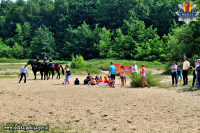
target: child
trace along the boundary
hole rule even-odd
[[[79,85],[80,83],[77,77],[76,80],[74,82],[75,85]]]
[[[111,80],[111,76],[108,75],[109,80],[108,85],[111,86],[112,84]]]
[[[95,77],[96,83],[97,85],[99,82],[99,77],[97,76]]]
[[[104,79],[104,83],[108,83],[109,81],[105,75]]]
[[[144,66],[144,64],[142,64],[141,67],[142,67],[142,71],[139,72],[143,75],[141,76],[142,84],[142,89],[144,86],[144,82],[148,87],[149,89],[150,87],[147,83],[146,81],[145,83],[145,74],[146,70]]]
[[[103,83],[103,80],[101,76],[100,75],[99,82],[99,83]]]
[[[62,84],[65,84],[66,78],[66,71],[67,67],[65,67],[65,74],[64,72],[65,78]]]
[[[124,82],[125,74],[124,67],[123,66],[119,67],[121,68],[120,74],[121,82],[121,87],[124,87]]]
[[[96,85],[96,79],[95,81],[93,77],[92,80],[88,82],[88,85]]]
[[[66,74],[65,79],[66,77],[65,85],[68,81],[68,86],[69,84],[69,74],[70,70],[69,72],[69,67],[70,66],[66,65]]]

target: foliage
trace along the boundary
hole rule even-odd
[[[72,69],[77,68],[75,69],[85,68],[86,66],[84,59],[81,55],[78,56],[77,54],[75,58],[73,54],[71,57],[72,57],[71,66]]]
[[[145,81],[151,86],[159,86],[160,79],[158,75],[152,75],[152,72],[151,71],[147,71],[146,74]],[[133,86],[136,87],[141,87],[142,86],[141,75],[142,74],[137,73],[139,74],[133,74],[131,77],[132,81],[131,84],[132,88]]]

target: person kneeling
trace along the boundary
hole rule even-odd
[[[75,85],[79,85],[80,83],[77,77],[76,80],[74,82]]]
[[[93,77],[92,80],[88,82],[88,85],[96,85],[96,79],[95,81]]]

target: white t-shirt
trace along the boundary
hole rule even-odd
[[[131,70],[132,68],[132,73],[135,72],[137,72],[137,65],[133,66],[132,67]],[[133,70],[134,67],[135,70]]]

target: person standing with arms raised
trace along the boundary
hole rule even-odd
[[[183,82],[184,84],[182,85],[187,85],[188,81],[188,71],[190,67],[190,63],[187,61],[187,57],[184,57],[183,68]]]
[[[115,88],[115,78],[116,72],[116,68],[113,64],[113,62],[111,62],[111,66],[109,68],[109,75],[111,75],[111,87]]]

